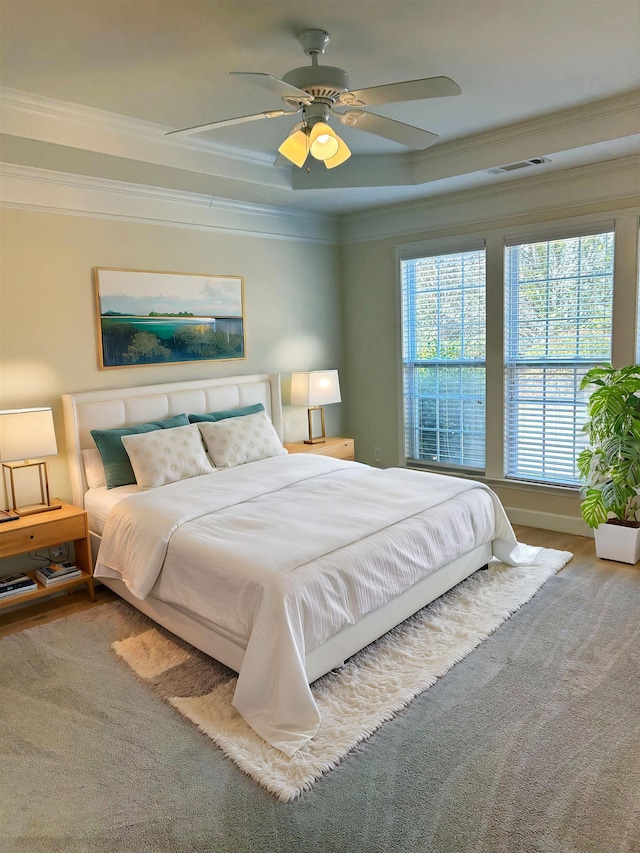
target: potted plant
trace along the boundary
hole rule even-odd
[[[589,439],[589,446],[580,453],[577,461],[579,473],[585,484],[581,492],[581,510],[583,518],[588,526],[595,529],[596,553],[598,557],[634,564],[640,559],[640,523],[637,519],[637,497],[640,487],[640,366],[633,365],[618,369],[606,365],[589,370],[582,381],[581,388],[593,387],[587,406],[588,419],[584,427]]]

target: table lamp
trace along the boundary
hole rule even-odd
[[[325,430],[324,405],[341,402],[341,398],[338,374],[337,370],[321,370],[308,372],[292,372],[291,389],[291,405],[308,406],[308,418],[309,438],[304,440],[308,444],[324,443],[326,438]],[[321,435],[314,437],[313,432],[313,412],[319,410],[321,417]]]
[[[50,501],[46,462],[40,458],[58,454],[51,407],[0,411],[0,458],[4,470],[9,472],[11,508],[15,513],[23,516],[45,511],[59,509],[59,504],[52,505]],[[41,503],[18,507],[16,499],[14,473],[17,469],[37,466],[39,478]]]

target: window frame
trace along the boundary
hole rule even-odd
[[[405,388],[404,337],[404,308],[402,266],[403,262],[443,256],[453,254],[484,251],[485,255],[485,314],[487,289],[486,276],[486,242],[484,238],[468,237],[463,241],[453,239],[447,240],[427,241],[396,248],[396,277],[397,311],[398,393],[400,464],[409,467],[420,468],[453,473],[460,472],[473,477],[483,477],[486,473],[486,413],[484,426],[485,436],[485,464],[481,467],[474,467],[439,461],[413,459],[406,455],[407,435]],[[477,363],[484,365],[485,375],[485,411],[486,409],[486,337],[485,339],[485,359]],[[459,360],[454,364],[464,364],[465,360]],[[445,366],[445,362],[436,362]]]
[[[521,457],[519,451],[511,450],[511,442],[519,435],[512,423],[517,411],[509,407],[511,393],[505,390],[529,370],[537,370],[545,376],[541,387],[545,387],[545,405],[563,412],[577,426],[580,422],[579,391],[580,375],[598,364],[610,362],[612,354],[613,326],[613,279],[616,248],[613,222],[607,227],[585,227],[573,230],[562,229],[552,230],[543,235],[539,232],[532,235],[520,235],[504,239],[505,260],[504,271],[504,303],[505,307],[503,376],[505,387],[503,431],[504,441],[504,478],[509,481],[514,480],[577,488],[579,480],[575,463],[581,444],[579,429],[574,430],[572,455],[574,477],[558,474],[558,479],[545,478],[541,470],[528,476],[523,473],[523,465],[518,472],[511,469]],[[560,241],[586,238],[601,235],[611,236],[612,242],[610,330],[608,355],[585,357],[578,355],[571,358],[561,356],[521,359],[511,351],[510,325],[513,321],[519,329],[521,310],[526,301],[513,301],[514,291],[510,290],[512,267],[516,257],[512,250],[533,245],[548,245]],[[573,374],[573,393],[570,399],[563,400],[560,396],[546,397],[546,374],[549,370],[552,376],[556,370],[560,376]],[[553,423],[545,411],[541,418],[538,411],[535,415],[536,423],[541,435],[547,434]],[[543,452],[542,470],[547,467],[553,468],[556,454],[551,450],[548,455]],[[580,274],[569,278],[580,286],[584,278]],[[549,338],[548,330],[543,338],[546,348],[553,337]],[[542,322],[547,326],[551,321],[547,313]],[[530,442],[532,451],[539,438]],[[520,406],[525,401],[520,391]],[[555,280],[549,276],[545,281],[550,282]],[[584,259],[580,253],[579,264]],[[578,309],[576,321],[581,313]]]
[[[496,488],[550,495],[578,494],[578,486],[560,485],[505,477],[504,430],[497,430],[491,412],[496,411],[504,412],[504,261],[506,243],[540,239],[557,239],[587,232],[614,231],[613,330],[612,339],[612,363],[617,366],[635,362],[640,336],[635,335],[640,323],[639,276],[640,212],[638,208],[608,209],[604,216],[600,213],[558,218],[529,215],[526,222],[517,224],[478,224],[471,218],[466,222],[442,228],[442,236],[395,244],[397,439],[397,459],[400,466],[471,477]],[[402,301],[401,260],[479,248],[484,244],[486,252],[486,304],[487,316],[486,395],[487,424],[486,435],[486,467],[484,475],[454,468],[447,470],[426,463],[412,464],[405,454],[405,435],[402,334]]]

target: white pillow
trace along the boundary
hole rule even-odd
[[[89,489],[97,488],[106,486],[106,481],[104,467],[101,455],[97,448],[87,449],[82,451],[82,455],[87,483]]]
[[[131,463],[139,488],[146,489],[213,472],[214,470],[206,457],[198,429],[194,424],[144,433],[122,436],[122,441]]]
[[[265,411],[240,417],[229,418],[216,422],[200,422],[196,425],[201,432],[210,457],[217,468],[229,468],[242,464],[267,458],[287,454],[268,416]]]

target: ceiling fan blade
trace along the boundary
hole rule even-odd
[[[427,99],[457,95],[461,94],[461,88],[450,78],[443,76],[394,83],[346,92],[340,95],[338,100],[342,105],[351,106],[370,106],[382,104]]]
[[[216,128],[249,122],[265,118],[274,118],[286,115],[295,115],[300,111],[280,110],[272,110],[250,115],[212,122],[196,126],[168,132],[164,135],[178,135],[176,134],[186,135],[203,132],[210,129]]]
[[[341,123],[394,141],[416,150],[421,150],[431,145],[439,138],[437,134],[395,120],[358,110],[350,110],[345,113],[339,114]]]
[[[242,78],[275,94],[282,98],[290,98],[294,99],[300,103],[309,104],[313,102],[314,97],[305,91],[287,83],[280,79],[265,73],[241,72],[230,72],[231,75]]]

